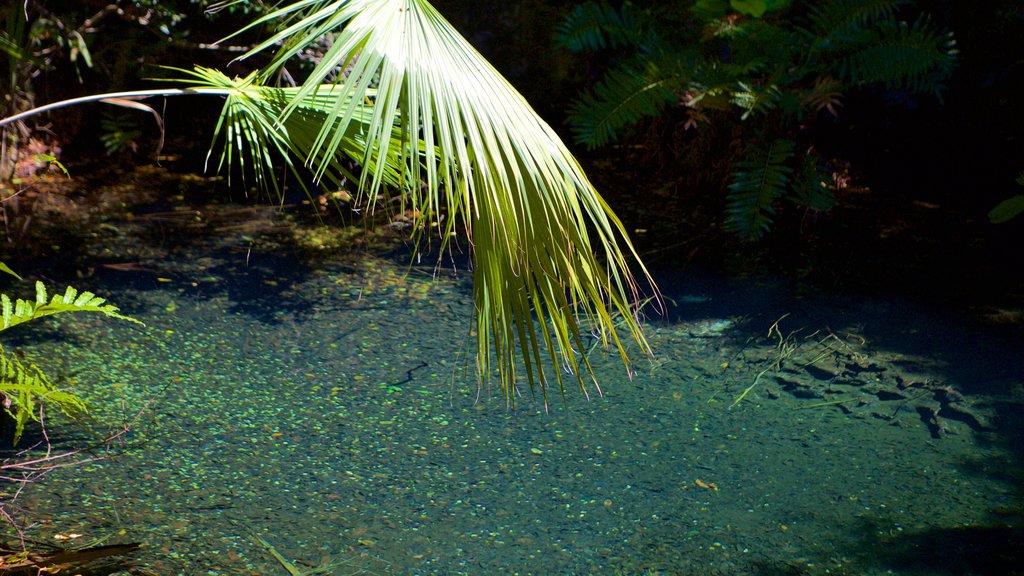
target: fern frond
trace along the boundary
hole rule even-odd
[[[817,154],[809,153],[804,156],[801,167],[792,184],[792,201],[798,205],[818,211],[827,211],[832,209],[836,203],[833,190],[829,183],[830,177]]]
[[[656,116],[662,112],[668,104],[679,100],[679,94],[686,81],[679,67],[664,68],[657,60],[651,59],[643,62],[635,61],[624,64],[609,71],[591,94],[584,95],[574,106],[570,114],[570,119],[576,141],[593,148],[600,147],[617,138],[624,128],[644,118]]]
[[[894,17],[901,6],[908,4],[908,0],[830,0],[810,8],[810,17],[815,34],[821,38],[829,38],[836,40],[869,28],[875,23],[888,20]]]
[[[65,312],[94,312],[140,324],[138,320],[121,314],[116,306],[105,304],[106,300],[90,292],[80,292],[69,286],[63,294],[54,295],[48,302],[47,291],[42,282],[36,281],[36,301],[18,299],[14,302],[5,294],[0,294],[0,309],[2,309],[2,324],[0,330],[4,330],[30,320]]]
[[[879,24],[876,41],[865,44],[842,61],[839,67],[840,77],[852,83],[861,84],[880,83],[891,89],[905,89],[919,93],[927,93],[939,96],[946,80],[950,77],[956,64],[956,54],[955,43],[950,33],[934,29],[926,18],[920,18],[913,23],[891,21]]]
[[[801,94],[801,105],[817,112],[826,110],[834,117],[838,117],[838,109],[843,106],[843,83],[828,75],[816,77],[812,88]]]
[[[84,401],[74,394],[58,389],[35,364],[22,361],[15,356],[8,356],[0,346],[0,398],[6,411],[15,422],[13,441],[16,444],[22,435],[26,424],[30,421],[37,420],[38,406],[40,402],[58,409],[67,415],[73,417],[85,412],[88,408]]]
[[[639,22],[628,5],[624,4],[621,8],[617,9],[605,2],[590,1],[579,5],[555,28],[555,42],[558,47],[578,53],[616,47],[637,46],[642,43],[643,33]]]
[[[755,145],[750,148],[745,159],[736,163],[731,182],[728,188],[726,226],[746,239],[757,239],[770,229],[775,201],[786,194],[792,169],[787,163],[793,155],[794,143],[787,139],[780,138],[767,145]]]
[[[776,86],[758,87],[739,81],[732,95],[732,103],[744,110],[741,119],[746,120],[752,115],[767,112],[777,107],[782,93]]]

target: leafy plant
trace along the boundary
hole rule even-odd
[[[778,139],[765,146],[753,146],[748,152],[746,158],[736,164],[732,182],[729,186],[730,194],[727,208],[728,216],[726,222],[733,229],[748,237],[758,236],[769,229],[776,200],[784,196],[789,187],[792,171],[789,162],[793,155],[794,143],[786,139]]]
[[[513,403],[521,375],[546,398],[552,384],[563,390],[563,373],[569,373],[585,394],[588,380],[596,381],[585,354],[584,329],[606,345],[614,345],[628,368],[629,360],[624,334],[644,353],[650,352],[638,319],[639,284],[629,267],[637,257],[624,228],[557,134],[426,0],[300,0],[256,20],[249,28],[267,25],[279,30],[244,56],[275,50],[269,64],[248,77],[231,79],[217,71],[199,67],[187,73],[189,88],[97,95],[72,102],[158,95],[216,94],[228,97],[215,131],[224,144],[219,166],[242,165],[262,183],[275,188],[274,163],[311,169],[317,185],[348,179],[359,183],[358,194],[369,207],[387,189],[401,197],[400,209],[414,215],[413,235],[417,241],[436,242],[445,250],[453,238],[465,233],[473,253],[479,376],[485,382],[496,372],[508,402]],[[333,39],[304,83],[296,88],[277,88],[274,81],[313,44],[320,46],[325,35]],[[69,105],[71,100],[28,112]],[[654,287],[642,264],[639,274]],[[0,127],[19,118],[0,120]]]
[[[38,408],[41,403],[54,407],[71,417],[84,412],[87,407],[83,400],[73,393],[61,390],[53,384],[38,366],[6,351],[0,346],[0,400],[4,409],[15,423],[14,442],[18,442],[27,423],[32,420],[38,420]],[[34,300],[12,299],[6,294],[0,294],[0,332],[29,321],[56,314],[72,312],[92,312],[141,324],[138,320],[120,314],[118,308],[89,292],[80,292],[69,286],[64,293],[49,297],[45,287],[40,281],[35,284],[36,294]],[[18,276],[8,267],[0,262],[0,271]]]
[[[622,225],[587,179],[576,160],[554,132],[492,67],[424,0],[325,0],[293,3],[256,21],[253,26],[276,22],[283,29],[254,48],[247,56],[280,46],[268,66],[251,81],[260,86],[323,34],[334,34],[333,46],[295,93],[279,90],[270,98],[230,97],[218,128],[236,149],[241,141],[253,162],[268,160],[259,152],[274,131],[321,177],[344,173],[343,157],[360,163],[359,192],[372,200],[386,184],[402,192],[403,209],[412,208],[417,240],[437,222],[442,251],[462,227],[472,244],[480,377],[488,380],[495,365],[508,402],[514,401],[518,368],[524,368],[529,385],[538,384],[546,399],[548,378],[544,360],[566,369],[585,393],[584,374],[593,375],[582,351],[581,320],[604,341],[614,343],[625,361],[629,360],[612,318],[621,314],[626,332],[646,351],[647,347],[631,305],[638,291],[626,255],[635,256]],[[562,390],[562,370],[555,369],[554,379]]]
[[[1004,200],[991,209],[988,215],[990,222],[997,224],[1006,223],[1024,212],[1024,194],[1018,194]],[[1017,184],[1024,186],[1024,171],[1016,179]]]
[[[138,147],[138,141],[143,135],[136,118],[105,112],[100,119],[100,126],[101,130],[100,141],[107,156],[129,153],[134,153]]]
[[[817,156],[810,127],[822,115],[838,116],[847,93],[870,86],[939,98],[956,64],[956,50],[951,34],[934,26],[924,14],[910,21],[902,18],[900,9],[909,3],[901,0],[818,0],[801,4],[783,0],[678,0],[644,8],[628,1],[618,8],[592,0],[578,6],[559,27],[557,40],[566,50],[587,53],[615,48],[614,62],[597,84],[575,104],[570,116],[576,140],[591,147],[601,147],[621,137],[627,128],[639,122],[667,116],[682,129],[710,129],[713,123],[728,125],[743,143],[744,154],[735,160],[727,197],[727,227],[747,238],[758,238],[770,229],[772,211],[783,198],[817,210],[829,210],[833,200],[821,158]]]

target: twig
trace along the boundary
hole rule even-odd
[[[823,402],[802,406],[797,407],[796,410],[804,409],[808,409],[835,405],[839,405],[847,403],[859,401],[859,398],[852,398],[848,399],[840,400],[833,401]]]

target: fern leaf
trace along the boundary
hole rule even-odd
[[[879,26],[877,40],[866,44],[841,62],[840,71],[846,80],[855,83],[880,83],[891,89],[906,89],[914,92],[940,95],[945,82],[951,75],[956,63],[955,43],[949,33],[932,28],[926,18],[920,18],[911,25],[904,22],[886,22]]]
[[[61,304],[74,304],[77,293],[76,289],[70,286],[68,286],[62,298],[59,298]],[[54,303],[58,302],[58,297],[55,295],[52,302]]]
[[[103,299],[101,298],[96,298],[93,293],[87,291],[78,295],[78,297],[74,300],[73,304],[80,307],[85,306],[96,306],[102,303]]]
[[[12,325],[20,323],[31,317],[35,309],[35,304],[29,301],[19,299],[15,302],[14,311],[11,324]]]
[[[794,180],[792,187],[793,194],[792,199],[797,205],[819,211],[829,211],[835,206],[835,198],[832,188],[829,184],[830,177],[816,154],[810,153],[804,156],[800,172]]]
[[[0,346],[0,393],[5,409],[15,422],[13,443],[17,444],[27,423],[37,419],[37,407],[40,402],[60,410],[67,415],[73,417],[85,412],[88,408],[84,401],[75,394],[58,389],[35,364],[21,361],[18,357],[6,355]]]
[[[891,19],[895,16],[900,7],[907,4],[907,0],[831,0],[811,8],[811,18],[816,36],[834,41],[871,27],[875,23]]]
[[[769,230],[773,220],[775,201],[786,195],[792,169],[787,163],[793,155],[794,143],[786,139],[778,139],[767,146],[755,145],[749,150],[746,158],[736,163],[731,182],[728,188],[726,226],[743,237],[749,239],[758,239]]]
[[[737,88],[732,95],[732,103],[744,110],[741,119],[746,120],[752,115],[767,112],[777,107],[782,93],[776,86],[770,86],[766,88],[756,87],[743,82],[737,82]]]
[[[0,296],[0,305],[2,305],[2,311],[3,319],[2,329],[6,329],[10,326],[13,315],[13,306],[10,299],[5,293]]]
[[[644,63],[636,62],[627,63],[609,71],[591,94],[583,96],[572,109],[570,117],[576,140],[592,148],[600,147],[617,138],[623,129],[646,117],[657,116],[670,103],[679,100],[677,93],[685,83],[684,78],[676,71],[663,69],[656,60],[652,59]]]
[[[604,2],[590,1],[577,6],[555,29],[555,41],[557,46],[577,53],[600,50],[609,47],[637,46],[641,43],[642,33],[640,25],[627,4],[617,9]]]
[[[3,309],[3,325],[1,330],[38,318],[55,314],[69,312],[90,312],[101,313],[108,316],[141,324],[138,320],[121,314],[116,306],[105,304],[105,299],[97,297],[92,292],[84,292],[80,293],[74,288],[69,286],[63,294],[54,295],[50,301],[46,302],[47,294],[45,286],[37,280],[36,287],[36,298],[35,302],[19,299],[12,304],[10,299],[6,294],[0,295],[0,303]]]

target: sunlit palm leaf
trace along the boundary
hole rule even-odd
[[[292,156],[306,157],[327,120],[329,111],[349,95],[334,86],[326,86],[319,92],[299,98],[299,88],[279,88],[260,85],[255,73],[243,79],[231,79],[217,70],[198,67],[194,70],[177,70],[186,75],[185,81],[192,88],[206,88],[223,90],[227,98],[215,130],[215,138],[223,139],[224,145],[217,169],[230,171],[231,166],[238,165],[245,171],[251,171],[260,183],[272,187],[278,185],[272,173],[275,165],[282,163],[298,175],[297,167],[292,164]],[[372,113],[371,105],[363,104],[358,109],[341,140],[339,151],[343,157],[362,159],[366,146],[363,134]],[[388,144],[382,148],[386,159],[380,171],[383,182],[390,186],[399,186],[400,172],[397,168],[400,156],[401,135],[397,128],[392,131]],[[322,175],[334,184],[339,184],[342,178],[356,179],[339,159],[326,167]],[[280,122],[282,112],[289,104],[296,110],[284,123]],[[376,168],[379,154],[370,159],[370,169]]]
[[[448,215],[439,240],[446,244],[459,220],[470,235],[473,250],[479,365],[485,380],[496,366],[507,400],[513,400],[520,361],[531,386],[538,381],[546,395],[548,382],[544,367],[548,361],[572,373],[585,393],[584,372],[589,372],[580,328],[594,329],[605,343],[613,342],[628,365],[627,353],[615,330],[618,322],[646,353],[648,349],[633,308],[638,288],[628,268],[627,254],[635,255],[622,226],[557,135],[513,88],[424,0],[307,0],[295,2],[253,24],[278,20],[282,30],[252,52],[282,45],[262,77],[267,78],[307,45],[329,31],[335,35],[332,46],[303,86],[289,96],[279,123],[288,128],[312,98],[341,91],[325,111],[323,128],[313,141],[302,141],[306,160],[317,175],[329,175],[340,154],[355,157],[363,166],[359,188],[373,198],[382,184],[398,185],[420,215],[420,224]],[[333,87],[322,84],[344,70]],[[535,323],[534,312],[542,313],[547,319]],[[396,128],[402,145],[392,144]],[[561,388],[561,369],[554,372]]]

